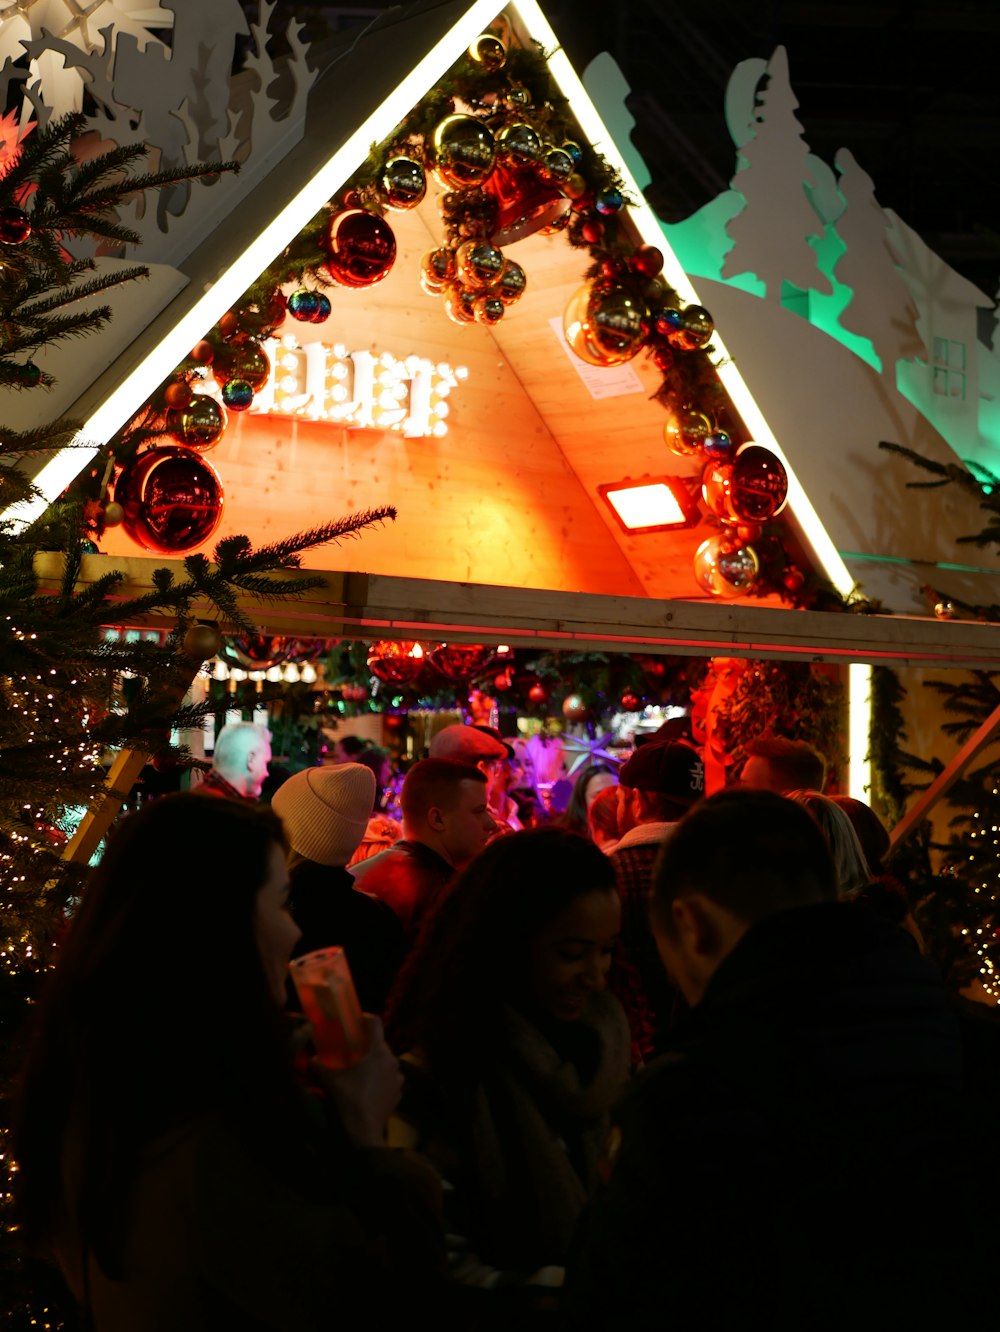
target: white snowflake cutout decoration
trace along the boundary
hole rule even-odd
[[[53,39],[72,44],[86,56],[105,51],[105,31],[111,50],[122,32],[132,36],[141,51],[151,42],[159,43],[152,30],[172,28],[174,20],[173,12],[147,0],[0,0],[0,63],[15,62],[25,55],[27,44]],[[31,60],[31,75],[38,81],[42,100],[55,117],[81,110],[85,80],[81,67],[67,67],[61,52],[42,51]]]

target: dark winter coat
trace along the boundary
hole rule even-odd
[[[339,946],[344,947],[363,1011],[381,1014],[396,973],[406,951],[406,940],[400,923],[389,906],[355,886],[354,877],[343,867],[320,865],[311,861],[298,861],[290,871],[290,910],[303,934],[292,955],[297,957],[320,948]]]
[[[832,903],[781,913],[755,924],[721,963],[669,1055],[653,1063],[624,1100],[609,1143],[607,1186],[581,1233],[567,1282],[567,1306],[573,1327],[602,1329],[649,1327],[782,1330],[966,1326],[976,1291],[986,1289],[984,1264],[997,1227],[980,1204],[989,1197],[963,1091],[962,1043],[952,1009],[932,964],[916,952],[908,935],[855,904]]]

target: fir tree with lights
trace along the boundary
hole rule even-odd
[[[948,843],[931,843],[928,824],[897,851],[893,861],[908,869],[917,905],[917,921],[950,982],[957,987],[978,981],[992,1002],[1000,1004],[1000,763],[994,746],[952,786],[944,798],[954,811]],[[980,532],[959,536],[956,542],[981,548],[1000,548],[1000,478],[983,467],[933,461],[906,447],[884,440],[879,447],[903,456],[933,478],[907,483],[914,488],[958,487],[974,498],[985,519]],[[947,718],[941,732],[962,744],[1000,707],[1000,672],[976,671],[957,678],[927,682],[938,695]],[[1000,606],[964,603],[929,585],[924,592],[938,617],[1000,623]],[[923,759],[898,749],[885,769],[910,784],[907,789],[914,790],[943,770],[940,761]],[[931,851],[940,856],[940,871],[931,870]]]
[[[218,648],[217,620],[239,633],[254,633],[240,597],[266,602],[298,596],[322,584],[322,579],[296,576],[301,553],[395,515],[390,507],[359,513],[254,550],[247,538],[233,535],[219,542],[211,559],[193,553],[177,569],[154,570],[151,591],[130,597],[119,572],[83,577],[96,528],[89,484],[75,485],[35,519],[22,516],[40,493],[17,463],[26,455],[48,454],[73,444],[81,427],[70,419],[46,421],[40,392],[39,423],[24,431],[0,428],[0,753],[0,1111],[0,1221],[5,1231],[0,1268],[0,1324],[9,1329],[76,1326],[76,1317],[57,1278],[17,1253],[7,1214],[15,1166],[8,1152],[12,1083],[21,1054],[24,1019],[54,953],[86,868],[65,856],[68,840],[86,809],[98,800],[124,800],[127,790],[108,790],[108,764],[125,750],[185,757],[169,745],[171,729],[199,724],[205,710],[180,702],[196,671]],[[92,299],[147,272],[140,264],[101,275],[90,261],[74,259],[62,246],[67,237],[89,237],[121,247],[139,240],[118,218],[117,207],[130,195],[229,169],[228,163],[151,173],[138,170],[146,149],[130,145],[78,162],[73,143],[85,125],[82,116],[70,115],[21,137],[0,168],[0,409],[4,392],[37,392],[53,381],[32,359],[42,347],[101,334],[112,312]],[[118,452],[136,447],[156,430],[143,418],[106,447],[87,476],[108,475]],[[155,635],[109,635],[107,625],[143,624],[151,615],[171,627]],[[54,551],[58,577],[39,573]]]

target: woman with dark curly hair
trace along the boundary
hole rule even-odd
[[[604,986],[621,922],[613,866],[591,842],[552,827],[511,834],[492,843],[466,868],[427,923],[390,1000],[387,1028],[394,1049],[408,1052],[399,1139],[425,1152],[445,1179],[453,1214],[446,1219],[453,1238],[452,1272],[460,1283],[493,1289],[545,1284],[564,1263],[577,1219],[591,1192],[611,1106],[628,1076],[629,1034],[623,1010]]]
[[[96,1332],[196,1332],[211,1328],[310,1329],[329,1326],[332,1312],[388,1316],[387,1291],[433,1279],[435,1255],[442,1250],[431,1172],[384,1148],[384,1128],[403,1081],[376,1019],[369,1019],[369,1053],[352,1068],[336,1072],[315,1066],[325,1097],[308,1096],[294,1075],[288,1022],[283,1011],[288,960],[300,932],[288,913],[283,824],[269,808],[189,793],[163,797],[123,820],[91,878],[56,963],[22,1080],[16,1148],[21,1235],[28,1246],[55,1259]]]

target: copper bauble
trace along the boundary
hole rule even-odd
[[[103,515],[103,519],[105,527],[112,527],[120,525],[123,521],[124,517],[124,511],[122,505],[114,501],[110,501],[104,506]]]
[[[32,231],[32,224],[29,215],[22,209],[16,205],[9,205],[0,209],[0,243],[11,245],[20,245],[28,239]],[[16,158],[17,152],[10,154],[10,158]]]
[[[505,306],[501,298],[491,293],[479,297],[473,302],[474,315],[476,322],[488,326],[492,326],[498,323],[503,317]]]
[[[163,398],[166,405],[172,408],[184,408],[192,401],[193,391],[189,383],[184,379],[178,379],[171,382],[164,390]]]
[[[582,697],[577,693],[572,693],[563,700],[562,707],[563,714],[570,722],[579,722],[585,719],[589,710]]]
[[[601,283],[592,286],[585,285],[577,290],[567,306],[564,315],[564,329],[567,342],[574,354],[589,364],[606,367],[620,364],[633,358],[643,346],[648,335],[648,310],[623,287]]]
[[[455,254],[452,249],[445,247],[439,247],[428,251],[424,254],[420,261],[421,279],[430,285],[436,285],[439,290],[447,282],[454,278],[456,270]]]
[[[195,394],[186,408],[168,409],[165,419],[167,433],[180,444],[188,448],[204,451],[215,446],[223,436],[227,422],[226,410],[217,400],[206,394]]]
[[[259,392],[267,382],[271,369],[269,357],[260,344],[250,339],[235,339],[223,347],[213,363],[214,378],[223,387],[231,380],[242,380],[248,384],[253,392]]]
[[[462,287],[452,284],[446,288],[443,294],[445,303],[446,312],[451,320],[458,324],[468,324],[475,321],[475,310],[474,305],[479,293],[467,290]]]
[[[480,185],[487,179],[495,164],[496,148],[493,133],[485,123],[473,116],[458,113],[447,117],[439,123],[433,132],[428,146],[430,163],[438,179],[445,187],[459,190]]]
[[[219,524],[223,509],[223,491],[220,479],[209,463],[191,449],[172,445],[155,448],[138,455],[125,466],[115,485],[115,499],[124,509],[123,528],[135,542],[156,553],[176,555],[192,550],[209,539]]]
[[[668,339],[673,346],[681,350],[688,351],[698,350],[707,345],[714,332],[714,325],[711,315],[702,307],[694,305],[686,307],[679,312],[679,320],[675,321],[675,326],[667,334]]]
[[[396,240],[389,223],[378,215],[363,209],[353,209],[336,214],[331,220],[326,241],[327,256],[326,270],[340,285],[355,288],[369,287],[383,280],[391,270],[396,256]]]
[[[502,273],[495,290],[505,305],[515,304],[523,295],[526,288],[527,280],[525,270],[513,260],[507,259]]]
[[[729,535],[717,535],[707,539],[699,546],[694,559],[694,571],[697,582],[707,593],[720,598],[729,598],[741,596],[750,591],[757,581],[759,574],[759,561],[752,547],[732,543]]]
[[[710,419],[699,411],[689,408],[679,408],[667,421],[664,426],[664,440],[671,452],[678,456],[692,456],[699,453],[712,430]]]
[[[380,183],[382,197],[388,207],[400,211],[404,211],[418,206],[425,197],[427,184],[423,163],[409,156],[397,156],[387,160],[383,170]]]
[[[494,286],[502,274],[505,262],[504,254],[486,238],[478,238],[465,241],[455,250],[455,261],[457,278],[466,288],[476,291],[484,291]]]
[[[290,660],[294,651],[299,645],[299,640],[292,637],[253,634],[249,635],[226,637],[219,653],[227,663],[246,671],[267,671]]]

